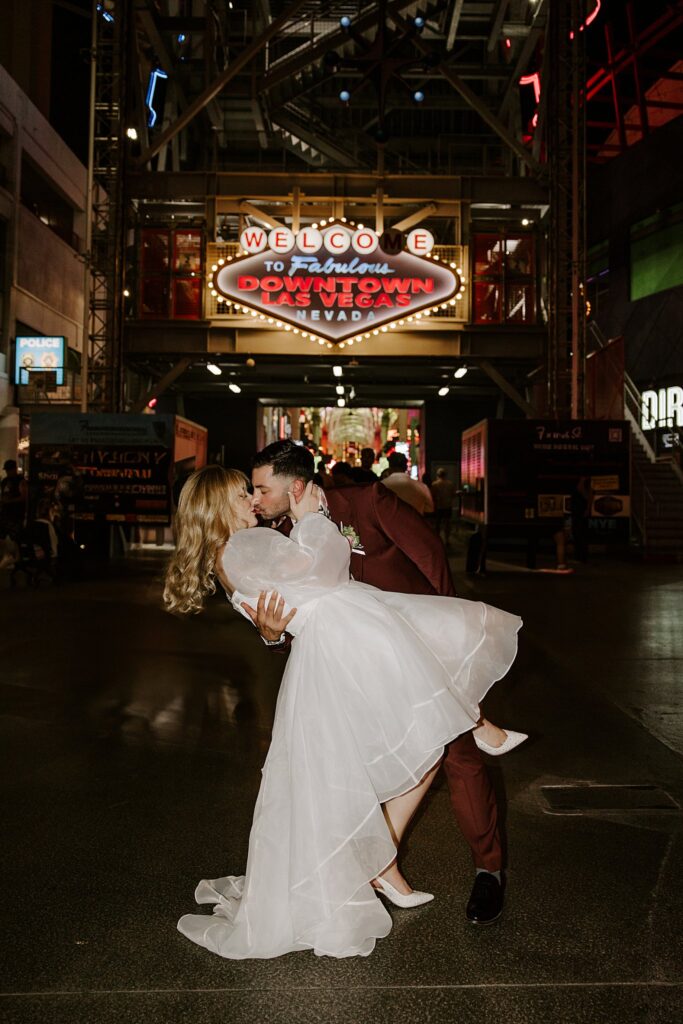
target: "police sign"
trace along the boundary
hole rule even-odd
[[[18,336],[16,339],[15,384],[27,385],[31,383],[31,372],[36,371],[54,371],[56,375],[56,386],[64,385],[64,370],[66,347],[66,340],[64,336],[49,337],[39,336]]]

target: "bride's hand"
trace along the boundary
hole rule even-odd
[[[311,481],[307,485],[298,502],[291,491],[288,492],[290,500],[290,513],[291,517],[295,522],[299,522],[308,512],[317,512],[320,506],[320,492],[318,487]]]

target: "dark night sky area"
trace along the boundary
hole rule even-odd
[[[88,109],[89,105],[89,77],[88,54],[91,33],[90,0],[71,0],[66,8],[55,2],[53,8],[51,91],[51,103],[50,118],[52,125],[84,164],[87,159]],[[74,8],[81,8],[86,16],[75,13]]]

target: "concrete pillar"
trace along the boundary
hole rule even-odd
[[[0,380],[0,406],[1,410],[0,415],[0,468],[7,459],[16,459],[19,439],[19,429],[20,419],[18,407],[8,405],[3,401],[4,381]]]

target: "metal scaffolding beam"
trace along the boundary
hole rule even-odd
[[[86,237],[89,243],[85,257],[89,275],[87,291],[88,321],[83,353],[81,406],[84,411],[119,411],[122,407],[122,345],[125,229],[124,218],[124,163],[127,24],[130,0],[108,0],[106,7],[93,0],[92,8],[93,28],[91,52],[91,104]]]
[[[520,160],[534,173],[539,173],[541,169],[529,150],[514,136],[490,109],[456,73],[446,62],[439,62],[436,67],[439,72],[470,106]],[[433,52],[430,46],[422,40],[420,36],[415,35],[412,39],[414,45],[424,56],[432,56]],[[409,25],[399,13],[389,13],[394,23],[405,31],[409,32]]]
[[[581,418],[584,413],[584,383],[586,327],[584,286],[585,276],[585,174],[586,152],[585,125],[585,33],[579,30],[586,16],[586,0],[570,0],[570,2],[549,5],[548,30],[545,44],[550,48],[547,108],[550,201],[549,268],[548,411],[558,418]]]
[[[295,15],[308,0],[295,0],[281,16],[273,21],[257,38],[253,40],[205,90],[190,103],[181,114],[155,141],[138,159],[138,164],[145,164],[176,135],[192,121],[194,117],[208,105],[225,87],[267,44]]]

